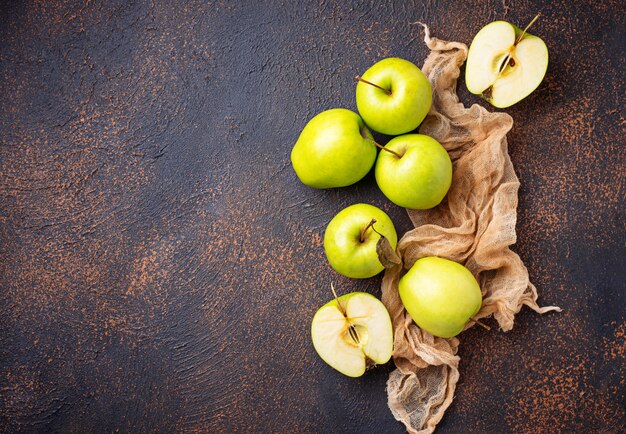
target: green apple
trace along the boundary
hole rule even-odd
[[[374,206],[367,204],[354,204],[343,209],[331,220],[326,229],[324,237],[324,247],[327,258],[332,268],[341,274],[351,278],[369,278],[381,272],[385,268],[379,260],[376,247],[381,234],[387,239],[394,250],[397,244],[397,234],[390,218],[385,212]]]
[[[321,307],[316,313],[312,321],[311,330],[312,341],[316,351],[325,362],[338,371],[350,377],[358,377],[363,375],[369,363],[384,364],[391,358],[393,351],[393,332],[391,320],[388,312],[382,302],[372,295],[364,292],[353,292],[333,300]]]
[[[417,260],[411,268],[399,281],[399,294],[406,309],[418,326],[432,335],[447,338],[455,336],[462,331],[469,320],[480,310],[482,302],[482,296],[480,288],[476,280],[468,269],[453,261],[437,257],[426,257]]]
[[[371,170],[376,158],[376,148],[371,134],[360,117],[355,113],[346,109],[336,108],[319,113],[308,122],[301,133],[291,153],[291,160],[295,171],[300,180],[306,185],[317,188],[328,188],[348,186],[362,179]]]
[[[358,111],[367,125],[374,130],[384,134],[397,135],[409,132],[417,128],[421,123],[429,111],[432,101],[432,88],[427,78],[417,66],[409,61],[398,58],[388,58],[378,62],[368,69],[361,77],[357,77],[356,100]]]
[[[441,144],[431,137],[420,134],[407,134],[390,140],[378,157],[375,169],[375,176],[379,187],[386,197],[398,206],[414,209],[429,209],[439,204],[445,196],[451,184],[452,176],[452,164],[448,154]]]
[[[526,97],[536,89],[544,78],[548,65],[548,50],[543,40],[522,30],[510,23],[503,21],[495,21],[482,28],[474,38],[469,50],[466,66],[465,79],[468,90],[472,93],[480,95],[494,106],[500,108],[506,108],[516,103]]]

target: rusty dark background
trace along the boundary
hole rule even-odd
[[[357,379],[347,379],[324,364],[314,352],[308,332],[314,311],[330,298],[329,283],[333,280],[343,293],[359,289],[380,295],[380,277],[359,281],[339,277],[326,263],[322,246],[323,228],[337,211],[354,202],[370,202],[389,212],[401,234],[411,227],[405,212],[384,199],[371,174],[351,188],[315,191],[299,183],[289,163],[290,150],[306,121],[322,110],[339,106],[354,109],[354,76],[385,56],[400,56],[422,64],[427,54],[418,20],[429,24],[434,36],[469,43],[479,28],[498,18],[524,26],[539,10],[544,14],[531,31],[545,39],[551,54],[545,82],[529,98],[507,110],[516,121],[509,135],[509,150],[521,182],[515,251],[520,254],[541,294],[540,303],[561,305],[563,313],[541,316],[523,308],[511,333],[475,328],[461,335],[461,378],[454,401],[440,425],[439,432],[625,432],[626,273],[624,100],[625,10],[624,2],[506,2],[498,1],[356,2],[179,2],[149,1],[17,1],[0,3],[0,428],[4,432],[404,432],[387,408],[385,386],[391,363]],[[461,79],[458,90],[464,104],[486,104],[467,92]]]

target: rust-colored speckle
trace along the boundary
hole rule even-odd
[[[616,322],[612,322],[611,324],[615,329],[612,338],[603,338],[603,341],[605,349],[605,360],[608,362],[622,363],[622,367],[626,368],[626,321],[616,326]]]

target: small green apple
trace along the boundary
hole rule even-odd
[[[363,375],[370,361],[376,364],[384,364],[391,358],[393,351],[393,332],[391,320],[388,312],[382,302],[372,295],[364,292],[353,292],[333,300],[321,307],[316,313],[312,321],[311,330],[312,341],[316,351],[323,360],[332,367],[347,376],[356,377]]]
[[[345,208],[334,217],[327,226],[324,237],[324,247],[327,258],[332,268],[342,275],[353,278],[369,278],[381,272],[384,268],[378,257],[376,247],[381,234],[385,236],[394,250],[397,244],[397,236],[394,225],[388,215],[377,207],[367,204],[356,204]]]
[[[500,108],[506,108],[516,103],[526,97],[536,89],[544,78],[548,65],[548,50],[543,40],[522,30],[510,23],[503,21],[495,21],[482,28],[474,38],[469,49],[466,67],[465,79],[468,90],[472,93],[480,95],[494,106]]]
[[[431,137],[420,134],[408,134],[396,137],[388,142],[384,149],[394,152],[381,151],[376,162],[375,173],[377,184],[386,197],[398,206],[414,209],[429,209],[439,204],[445,196],[451,184],[452,176],[452,164],[448,154],[441,144]]]
[[[417,128],[425,118],[431,106],[432,100],[432,89],[429,81],[418,67],[409,61],[398,58],[388,58],[378,62],[368,69],[361,77],[357,77],[356,100],[358,111],[367,125],[374,130],[384,134],[397,135],[409,132]]]
[[[370,170],[376,158],[376,147],[373,142],[373,137],[361,118],[355,113],[346,109],[336,108],[319,113],[308,122],[301,133],[291,153],[291,161],[297,175],[304,184],[316,188],[328,188],[348,186],[362,179]]]
[[[480,288],[476,280],[468,269],[453,261],[437,257],[426,257],[417,260],[411,268],[399,281],[399,294],[406,309],[418,326],[432,335],[447,338],[455,336],[462,331],[469,320],[480,310],[482,303],[482,296]]]

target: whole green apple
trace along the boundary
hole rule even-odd
[[[451,184],[452,176],[452,164],[448,154],[441,144],[431,137],[420,134],[408,134],[396,137],[388,142],[384,148],[393,152],[381,151],[376,162],[375,173],[377,184],[386,197],[398,206],[414,209],[429,209],[439,204],[445,196]]]
[[[300,135],[291,153],[291,161],[297,175],[304,184],[316,188],[328,188],[348,186],[362,179],[370,170],[376,159],[376,147],[373,142],[373,137],[361,118],[355,113],[346,109],[336,108],[319,113],[307,123]]]
[[[347,376],[356,377],[363,375],[370,361],[376,364],[384,364],[391,358],[393,351],[393,332],[391,320],[388,312],[382,302],[372,295],[364,292],[352,292],[331,301],[319,309],[312,320],[311,333],[313,344],[320,357],[332,367]]]
[[[339,212],[328,224],[324,237],[324,247],[327,258],[332,268],[342,275],[353,278],[369,278],[381,272],[384,268],[378,257],[376,247],[381,234],[385,236],[394,250],[397,244],[397,235],[392,221],[386,213],[377,207],[367,204],[356,204],[348,207]]]
[[[357,77],[356,100],[358,111],[367,125],[374,130],[384,134],[397,135],[409,132],[417,128],[421,123],[429,111],[432,101],[432,88],[427,78],[418,67],[409,61],[398,58],[388,58],[378,62],[368,69],[361,77]]]
[[[426,257],[417,260],[411,268],[399,281],[399,294],[406,309],[418,326],[432,335],[447,338],[455,336],[462,331],[469,320],[480,310],[482,303],[482,296],[480,288],[476,280],[468,269],[453,261],[437,257]]]
[[[472,93],[480,95],[494,106],[500,108],[506,108],[525,98],[537,88],[545,76],[548,65],[548,50],[543,40],[522,30],[510,23],[503,21],[495,21],[482,28],[475,36],[469,49],[466,67],[465,79],[468,90]],[[527,28],[538,18],[538,15]]]

